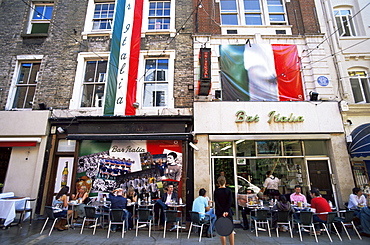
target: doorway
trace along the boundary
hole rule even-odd
[[[324,198],[329,201],[330,200],[335,206],[335,200],[333,191],[333,187],[331,182],[330,173],[327,160],[308,160],[307,162],[309,171],[310,183],[311,188],[317,188],[319,189],[322,196]]]
[[[6,176],[9,163],[11,153],[12,149],[11,147],[0,147],[0,183],[2,183],[4,184]],[[2,187],[0,187],[0,194],[2,191]]]

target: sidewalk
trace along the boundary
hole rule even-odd
[[[221,244],[218,235],[213,238],[202,237],[201,243],[198,242],[199,237],[196,233],[192,233],[190,239],[187,239],[188,232],[184,230],[183,232],[179,234],[179,239],[176,239],[176,231],[170,232],[166,232],[166,238],[163,238],[163,231],[157,231],[157,226],[152,229],[151,237],[148,237],[148,229],[139,229],[138,237],[135,236],[135,230],[128,231],[123,239],[121,237],[121,232],[111,233],[110,238],[106,238],[107,234],[107,229],[98,228],[94,237],[92,234],[93,229],[84,229],[83,234],[80,234],[80,227],[73,230],[60,231],[54,230],[50,236],[47,236],[51,226],[51,220],[42,235],[38,234],[41,230],[44,220],[34,220],[32,226],[26,221],[21,229],[15,226],[5,230],[0,229],[0,244],[91,244],[114,244],[151,245],[180,244],[184,245],[191,244]],[[235,244],[316,244],[315,239],[307,234],[303,234],[303,242],[300,243],[299,234],[294,231],[294,239],[290,238],[289,232],[279,232],[280,237],[276,237],[275,229],[271,231],[271,239],[266,232],[259,232],[259,237],[256,237],[254,232],[248,230],[244,230],[236,227]],[[370,244],[370,238],[364,237],[360,241],[353,229],[348,229],[352,239],[351,242],[343,231],[341,234],[343,240],[341,243],[337,236],[332,234],[333,243],[331,243],[326,234],[319,236],[319,244],[352,244],[361,245]]]

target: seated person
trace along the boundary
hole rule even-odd
[[[210,220],[211,221],[211,225],[209,227],[207,232],[207,236],[210,238],[213,233],[214,229],[214,225],[216,220],[216,217],[212,208],[210,208],[210,201],[207,200],[206,195],[206,190],[202,187],[199,191],[199,195],[193,202],[192,211],[201,213],[200,214],[200,219],[206,221]]]
[[[278,211],[288,211],[293,214],[294,210],[290,203],[286,198],[285,195],[280,195],[275,205],[273,206],[272,211],[276,211],[273,213],[272,220],[272,228],[277,228]],[[282,227],[280,227],[284,229],[279,229],[282,231],[287,231]]]
[[[294,189],[296,191],[290,195],[290,200],[292,204],[294,204],[298,205],[298,202],[302,202],[300,203],[305,204],[307,203],[307,198],[306,200],[305,194],[304,196],[301,192],[302,188],[300,185],[296,185]]]
[[[54,201],[52,205],[53,207],[54,217],[58,218],[63,217],[65,217],[70,218],[71,214],[72,214],[72,210],[68,210],[67,194],[69,190],[69,186],[63,186],[56,196]],[[63,219],[59,219],[57,223],[55,224],[55,228],[57,228],[57,230],[62,231],[69,228],[64,227],[66,226],[67,220]],[[67,216],[68,213],[68,217]]]
[[[355,216],[358,216],[359,212],[359,209],[364,206],[366,206],[366,199],[361,189],[359,188],[352,188],[353,194],[350,194],[348,205],[348,209],[356,210],[355,211]]]
[[[164,226],[164,212],[162,212],[168,208],[167,203],[168,205],[171,201],[177,203],[178,201],[178,194],[173,191],[174,189],[173,185],[168,185],[167,190],[167,192],[162,195],[161,199],[159,199],[157,200],[155,205],[154,206],[155,216],[157,220],[159,217],[159,210],[161,210],[160,225]]]
[[[370,237],[370,208],[367,206],[365,206],[365,207],[361,209],[358,215],[360,219],[362,231],[360,234],[362,235],[360,236]]]
[[[75,206],[75,211],[74,218],[80,217],[84,217],[85,215],[84,207],[89,201],[89,195],[86,186],[81,186],[76,195],[72,194],[71,198],[73,199],[71,200],[76,200],[80,205]]]
[[[126,232],[129,227],[129,222],[128,224],[130,214],[126,209],[127,204],[127,200],[123,195],[123,189],[121,188],[119,188],[109,193],[109,200],[111,201],[111,205],[110,208],[113,209],[125,209],[123,215],[123,217],[125,221],[125,230]],[[112,225],[111,227],[111,231],[114,232],[116,231],[117,227],[117,225]]]
[[[247,196],[246,200],[241,201],[241,202],[245,202],[245,205],[242,205],[242,215],[243,221],[242,225],[244,230],[248,230],[249,228],[249,222],[247,216],[247,214],[250,214],[251,208],[248,208],[248,204],[252,201],[254,203],[256,203],[258,199],[257,195],[255,195],[253,190],[251,189],[247,189],[246,192]]]
[[[327,200],[322,197],[318,189],[315,188],[315,189],[310,190],[310,195],[312,199],[311,202],[311,207],[312,209],[316,209],[316,213],[332,212],[332,210]],[[320,215],[313,215],[313,222],[316,223],[321,223],[326,221],[327,220],[327,216],[326,214],[322,214]],[[320,232],[318,231],[317,233],[319,234]]]

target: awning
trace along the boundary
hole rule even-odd
[[[348,145],[349,154],[353,157],[365,157],[370,156],[370,123],[369,123],[358,126],[356,129],[353,130],[351,134],[352,138],[352,142]]]
[[[71,134],[67,135],[67,139],[74,140],[189,140],[193,136],[189,133],[150,133],[146,134]]]

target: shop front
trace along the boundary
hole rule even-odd
[[[129,188],[134,188],[142,200],[146,200],[160,198],[168,184],[173,184],[180,197],[185,201],[187,199],[185,190],[187,186],[192,186],[191,182],[186,180],[187,172],[192,169],[192,148],[189,149],[188,144],[191,140],[192,116],[159,116],[157,117],[84,117],[68,118],[51,120],[51,148],[51,153],[45,179],[44,196],[44,205],[50,204],[55,194],[59,191],[61,187],[66,185],[70,187],[70,192],[74,193],[82,186],[86,186],[91,198],[99,198],[103,197],[116,188],[123,188],[126,193]]]
[[[199,149],[195,154],[194,172],[204,173],[194,181],[195,191],[206,186],[212,193],[217,186],[217,178],[221,175],[225,175],[229,187],[234,193],[234,207],[236,211],[235,218],[239,219],[237,200],[237,194],[244,194],[247,188],[259,193],[262,188],[268,171],[272,171],[273,175],[280,179],[279,192],[283,194],[293,193],[295,185],[301,185],[303,194],[309,199],[309,189],[314,188],[319,188],[323,196],[334,204],[341,207],[343,203],[348,197],[353,184],[353,177],[348,174],[351,170],[346,145],[343,126],[337,102],[198,102],[194,104],[195,132],[195,140]]]

